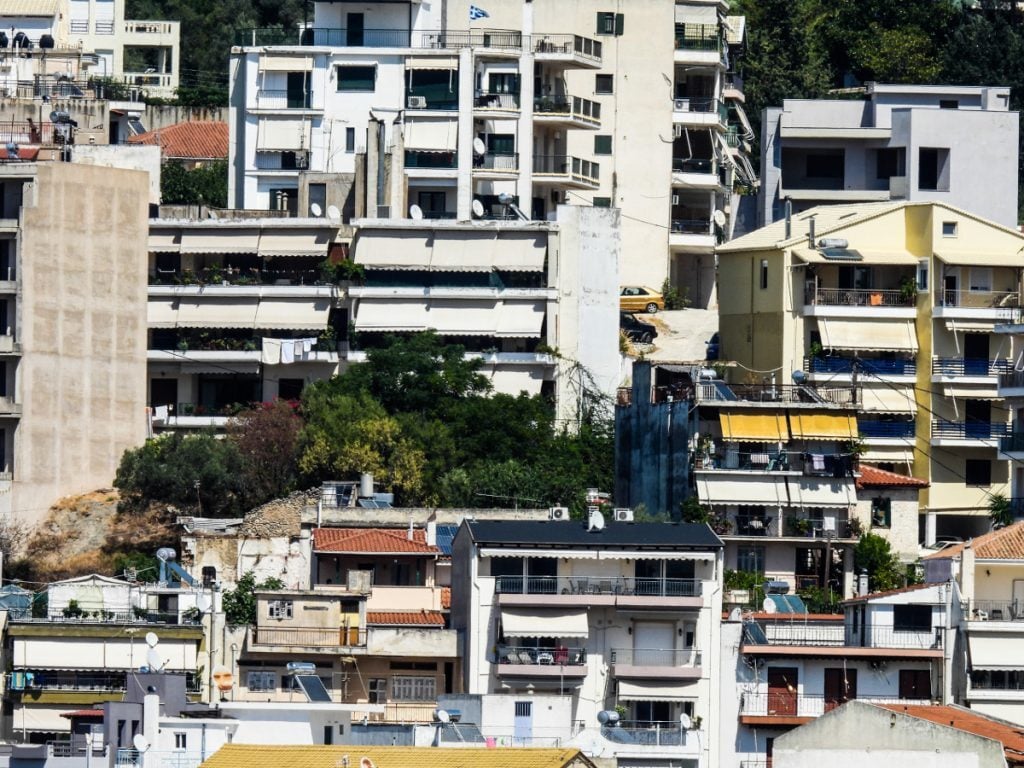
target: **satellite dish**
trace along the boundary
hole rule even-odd
[[[339,209],[334,205],[330,205],[327,209],[327,214],[328,218],[337,220],[341,218],[341,213]]]
[[[139,752],[146,752],[150,747],[149,742],[143,734],[139,733],[133,737],[132,742],[135,749]]]
[[[199,611],[204,613],[210,610],[212,606],[212,600],[207,594],[203,593],[196,598],[196,606]]]
[[[778,609],[776,604],[770,597],[766,597],[762,604],[762,608],[765,613],[772,614],[776,613]]]
[[[598,508],[594,507],[589,511],[588,522],[588,531],[600,531],[604,529],[605,525],[604,517]]]
[[[313,217],[320,217],[323,211],[319,204],[314,202],[310,206],[310,212]]]
[[[159,653],[156,648],[150,648],[147,654],[147,662],[149,667],[152,672],[158,672],[162,670],[163,662]]]
[[[680,727],[684,730],[688,730],[692,728],[692,722],[690,717],[684,712],[679,715]]]
[[[360,760],[360,768],[376,768],[375,764],[372,759],[367,756],[363,756]]]
[[[420,206],[416,204],[410,205],[409,211],[410,217],[415,220],[419,220],[423,219],[423,212]]]
[[[484,142],[479,138],[475,138],[473,141],[473,150],[475,154],[480,155],[486,155],[486,146]]]
[[[214,683],[218,690],[222,692],[227,692],[233,689],[233,676],[230,670],[225,665],[218,665],[213,667],[212,676]]]
[[[724,212],[720,210],[715,210],[713,214],[713,219],[714,223],[720,227],[724,227],[727,222],[727,218]]]
[[[730,611],[729,616],[729,621],[742,621],[742,611],[739,607],[735,607]]]
[[[450,716],[448,712],[442,709],[437,709],[439,710],[435,710],[434,714],[437,721],[443,724],[447,724],[451,722]]]
[[[159,637],[153,632],[147,632],[145,638],[147,645],[151,648],[155,648],[159,642]]]
[[[472,202],[471,206],[473,214],[478,217],[483,217],[485,213],[485,208],[481,201],[475,198]]]
[[[791,376],[795,384],[803,384],[806,380],[806,373],[801,370],[796,370],[792,372]]]

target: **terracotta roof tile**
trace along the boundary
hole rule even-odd
[[[923,583],[890,590],[875,592],[851,598],[841,602],[844,604],[862,602],[878,598],[894,595],[912,592],[933,587],[937,585],[930,583]]]
[[[926,556],[922,559],[939,559],[959,557],[967,546],[971,547],[976,558],[997,560],[1001,559],[1010,560],[1024,560],[1024,520],[1005,527],[979,536],[965,543],[953,544]]]
[[[70,712],[61,713],[61,717],[69,718],[94,717],[102,717],[104,714],[104,710],[100,709],[82,709]]]
[[[335,768],[342,765],[346,756],[351,758],[351,768],[359,768],[364,756],[377,768],[567,768],[591,768],[595,765],[576,748],[536,748],[490,749],[482,747],[440,748],[431,747],[327,746],[293,746],[226,744],[219,749],[203,764],[204,768]]]
[[[187,159],[194,160],[227,158],[229,135],[227,122],[218,121],[187,121],[127,138],[129,144],[160,145],[162,157],[166,159]]]
[[[451,608],[451,587],[442,587],[441,596],[441,608],[447,610]]]
[[[855,482],[857,488],[892,488],[896,487],[919,488],[927,487],[929,483],[922,479],[898,474],[871,465],[861,464],[859,468],[860,475]]]
[[[426,543],[425,533],[422,529],[414,530],[412,540],[408,536],[408,529],[402,528],[391,529],[379,528],[316,528],[313,533],[314,550],[318,552],[349,552],[386,554],[405,553],[440,554],[437,547]]]
[[[1024,730],[1015,724],[989,717],[962,707],[946,705],[924,705],[878,704],[881,708],[956,729],[1002,742],[1007,763],[1013,765],[1024,765]]]
[[[422,611],[367,611],[367,623],[371,625],[394,625],[443,626],[445,622],[444,615],[438,611],[420,610]]]

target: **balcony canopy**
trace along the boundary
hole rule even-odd
[[[769,413],[742,413],[720,412],[719,417],[724,441],[757,442],[789,442],[789,431],[784,411],[779,410]]]
[[[819,440],[846,440],[857,439],[858,429],[855,416],[851,414],[831,414],[790,412],[789,419],[791,432],[794,439]]]
[[[790,493],[794,505],[813,508],[820,507],[847,508],[856,503],[856,494],[853,479],[805,478],[790,478]]]
[[[502,630],[505,637],[545,637],[562,638],[577,637],[586,638],[589,634],[589,629],[586,609],[557,610],[506,608],[501,611]]]
[[[918,348],[915,328],[912,320],[839,320],[828,318],[819,318],[819,327],[822,346],[828,349],[870,351],[891,351],[916,352]]]
[[[412,231],[378,231],[371,234],[358,234],[355,244],[355,262],[372,269],[427,270],[450,272],[469,271],[489,272],[493,271],[543,271],[547,247],[547,234],[523,233],[501,236],[494,230],[476,232],[463,230],[427,232],[422,230]]]
[[[697,699],[697,693],[692,685],[654,681],[635,681],[619,680],[618,687],[618,699],[629,701],[655,701],[678,702]]]
[[[985,635],[971,632],[968,637],[971,665],[972,669],[999,669],[1018,668],[1017,660],[1007,656],[1007,636],[1000,634]]]
[[[408,150],[444,152],[454,152],[457,148],[457,120],[445,118],[423,119],[407,119],[403,126],[404,148]]]
[[[697,494],[702,503],[712,505],[754,504],[778,507],[788,506],[790,502],[785,478],[763,474],[740,476],[732,474],[721,475],[702,473],[697,473]]]
[[[866,386],[861,389],[861,410],[872,412],[903,413],[916,413],[917,407],[913,387],[891,386],[880,384],[876,386]]]
[[[859,264],[894,265],[916,266],[921,258],[907,251],[867,251],[855,249],[860,258],[854,260]],[[826,263],[833,264],[852,260],[842,260],[834,258],[828,258],[821,250],[806,248],[798,248],[793,250],[793,255],[807,263],[822,264]]]

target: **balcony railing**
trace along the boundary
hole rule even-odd
[[[712,97],[702,97],[678,96],[673,98],[673,109],[677,112],[708,113],[717,113],[719,101]]]
[[[715,401],[724,402],[747,401],[754,402],[852,405],[856,404],[855,391],[853,387],[821,387],[810,385],[750,385],[728,384],[721,381],[703,381],[696,384],[697,399],[701,402]]]
[[[506,664],[547,666],[576,666],[585,667],[587,660],[586,647],[568,647],[564,646],[550,647],[498,646],[498,664]]]
[[[1015,600],[1002,601],[988,600],[973,600],[968,602],[966,613],[970,621],[1019,621],[1024,622],[1024,608]],[[1013,499],[1020,507],[1024,499]]]
[[[453,169],[457,167],[457,160],[455,152],[439,152],[412,150],[406,150],[404,156],[405,167],[423,169]]]
[[[1000,447],[1003,452],[1024,452],[1024,432],[1019,431],[1019,425],[1000,439]]]
[[[839,306],[892,307],[914,307],[916,303],[916,294],[908,294],[899,289],[860,289],[826,288],[808,288],[805,293],[805,305]]]
[[[188,752],[175,750],[159,751],[150,750],[146,752],[146,764],[158,768],[197,768],[203,761],[203,755],[198,752]],[[143,764],[143,753],[133,749],[117,749],[115,760],[115,768],[140,768]]]
[[[715,174],[715,164],[713,159],[707,158],[685,158],[674,157],[672,160],[672,170],[676,172],[706,174]],[[704,219],[706,220],[710,219],[710,215]]]
[[[743,536],[770,536],[777,535],[777,518],[772,516],[744,515],[735,515],[735,522],[736,526],[735,531],[736,535]]]
[[[477,93],[474,99],[474,106],[479,109],[510,110],[516,110],[520,109],[520,94],[516,92],[493,92],[483,91]]]
[[[1024,371],[1015,370],[1010,372],[1000,373],[998,381],[999,388],[1024,388]]]
[[[315,109],[313,102],[313,93],[297,93],[283,89],[258,89],[256,96],[256,107],[260,109]]]
[[[366,645],[366,630],[354,627],[328,629],[320,628],[282,627],[254,627],[252,637],[254,645],[303,647],[316,648],[357,647]]]
[[[488,170],[504,172],[516,172],[518,169],[518,153],[493,153],[489,152],[481,156],[474,157],[474,170]]]
[[[150,273],[149,285],[180,285],[184,286],[221,285],[235,285],[239,286],[258,285],[272,285],[276,286],[325,285],[329,282],[324,279],[324,272],[320,269],[279,269],[254,267],[210,267],[193,270],[187,269],[156,270]]]
[[[619,744],[656,747],[671,746],[681,746],[685,744],[687,731],[681,728],[678,721],[624,721],[615,726],[602,726],[601,731],[602,736],[609,741]]]
[[[922,705],[931,704],[930,700],[902,699],[897,696],[843,697],[829,697],[819,694],[803,694],[774,691],[770,692],[746,692],[741,695],[740,715],[755,716],[778,716],[817,717],[834,709],[851,699],[873,703],[897,703],[913,705]]]
[[[936,305],[946,307],[1005,309],[1015,309],[1021,307],[1021,295],[1016,291],[989,291],[949,290],[941,289],[936,292]]]
[[[85,758],[88,751],[91,758],[107,758],[107,744],[99,743],[99,739],[90,746],[85,743],[83,735],[74,740],[54,740],[46,742],[47,754],[51,757],[76,757]]]
[[[858,419],[858,431],[861,437],[872,438],[883,438],[904,439],[913,438],[916,432],[915,421],[878,421]]]
[[[891,375],[916,376],[916,364],[915,360],[891,359],[867,359],[861,358],[856,361],[850,358],[827,356],[829,357],[808,357],[804,359],[804,370],[813,373],[852,373],[855,362],[859,365],[860,372],[882,376]]]
[[[931,434],[933,439],[937,438],[971,440],[993,440],[1011,435],[1011,424],[1002,422],[966,421],[953,421],[942,419],[933,419]]]
[[[671,234],[677,234],[713,235],[712,226],[710,219],[673,219],[671,222]]]
[[[615,664],[631,666],[677,667],[699,667],[701,663],[701,652],[695,648],[653,649],[619,648],[611,650],[611,663]]]
[[[552,97],[544,96],[534,98],[534,112],[538,115],[559,115],[587,121],[594,125],[598,125],[600,121],[600,103],[576,96],[562,96]]]
[[[944,376],[966,376],[993,377],[1010,371],[1013,365],[1013,361],[1004,359],[991,360],[983,358],[934,358],[933,363],[933,374]]]
[[[535,54],[563,54],[579,56],[599,63],[602,56],[602,45],[600,41],[578,35],[564,34],[535,34],[529,42]]]
[[[680,50],[692,50],[715,51],[719,50],[721,43],[720,31],[718,24],[675,24],[675,49]]]
[[[857,647],[887,649],[942,649],[942,629],[897,630],[892,627],[854,627],[848,623],[840,634],[835,626],[786,625],[786,632],[767,632],[763,624],[752,622],[745,627],[744,643],[755,645],[773,645],[809,647]]]
[[[702,581],[697,579],[614,577],[516,576],[496,576],[495,581],[495,591],[500,594],[557,595],[625,595],[671,597],[699,597],[702,593]]]
[[[123,691],[125,687],[125,674],[82,674],[71,672],[57,672],[41,671],[33,673],[31,689],[75,691]]]
[[[577,157],[568,155],[534,155],[533,160],[534,165],[533,172],[537,175],[541,174],[563,176],[574,181],[592,184],[599,184],[600,165],[594,162],[583,160]]]
[[[799,451],[744,451],[726,450],[710,457],[710,461],[705,460],[699,469],[737,469],[746,472],[797,472],[807,477],[853,477],[853,461],[849,453],[810,453]]]

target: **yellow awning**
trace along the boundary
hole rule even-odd
[[[855,439],[858,434],[858,429],[855,416],[842,414],[802,413],[792,412],[789,415],[789,424],[793,439],[828,440],[848,440]]]
[[[785,442],[789,440],[789,434],[784,413],[736,413],[720,412],[720,418],[723,440],[728,441],[773,442]]]

